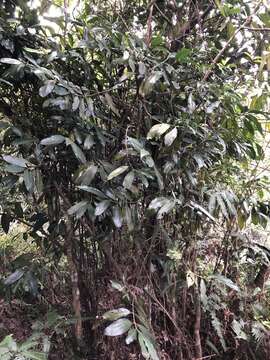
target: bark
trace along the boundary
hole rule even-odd
[[[74,234],[73,229],[72,223],[71,219],[67,219],[66,226],[66,236],[65,241],[66,253],[71,280],[72,292],[72,301],[74,313],[76,318],[75,327],[75,336],[78,348],[80,347],[82,340],[83,334],[82,327],[81,304],[80,297],[79,280],[77,268],[76,263],[73,256],[73,251],[72,246]]]
[[[201,319],[201,310],[200,297],[198,291],[199,290],[195,290],[195,307],[196,315],[194,328],[195,348],[195,359],[198,360],[202,358],[202,350],[200,333]]]

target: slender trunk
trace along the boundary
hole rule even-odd
[[[196,288],[195,293],[195,317],[196,315],[194,328],[195,348],[195,354],[196,360],[198,360],[202,358],[202,350],[200,333],[201,319],[201,309],[200,298],[198,290]]]
[[[77,268],[76,263],[74,259],[72,246],[73,242],[74,233],[71,219],[67,219],[66,226],[66,236],[65,241],[66,253],[71,280],[72,292],[72,300],[74,313],[76,318],[75,327],[75,336],[78,348],[80,347],[82,340],[83,334],[82,327],[81,304],[80,298],[79,281]]]

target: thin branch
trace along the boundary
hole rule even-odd
[[[259,28],[249,27],[245,27],[243,28],[250,31],[263,32],[270,32],[270,28]]]
[[[248,25],[251,23],[253,15],[255,15],[262,3],[262,0],[260,0],[256,6],[255,7],[252,15],[248,16],[244,22],[234,33],[229,39],[224,46],[216,56],[212,62],[209,68],[205,74],[202,81],[207,81],[208,79],[211,75],[213,69],[216,65],[224,53],[231,43],[235,38],[237,34],[241,31]]]
[[[149,47],[151,42],[152,36],[152,21],[153,9],[155,2],[156,1],[152,1],[150,6],[149,9],[149,14],[147,22],[147,33],[145,38],[145,42],[148,47]]]

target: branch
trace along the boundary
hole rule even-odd
[[[182,39],[190,33],[197,24],[199,20],[204,20],[213,8],[213,6],[212,4],[208,6],[208,7],[204,12],[202,15],[199,15],[195,16],[190,20],[183,25],[180,30],[178,38],[173,40],[171,44],[171,48],[170,50],[175,52],[179,50],[181,43]]]
[[[211,74],[213,69],[216,65],[224,53],[231,43],[235,38],[238,33],[243,30],[246,26],[250,24],[252,20],[252,16],[257,12],[262,2],[262,0],[260,0],[257,5],[256,5],[252,15],[248,16],[242,25],[237,29],[224,46],[216,56],[212,62],[209,68],[205,74],[202,80],[203,81],[207,81]]]
[[[259,28],[249,27],[245,27],[243,28],[250,31],[263,32],[270,32],[270,28]]]
[[[155,2],[156,1],[152,1],[149,7],[149,14],[147,22],[147,33],[145,37],[145,42],[148,48],[151,42],[152,34],[152,21],[153,9]]]

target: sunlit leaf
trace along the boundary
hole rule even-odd
[[[122,174],[127,171],[129,167],[127,166],[121,166],[111,172],[108,176],[107,179],[110,180],[111,180],[116,177]]]
[[[131,321],[127,319],[119,319],[117,320],[107,327],[105,329],[104,334],[107,336],[118,336],[122,335],[128,331],[132,325]]]
[[[170,127],[170,125],[165,123],[160,123],[162,124],[157,124],[152,127],[149,131],[147,135],[147,139],[160,138],[160,136],[164,134]]]

